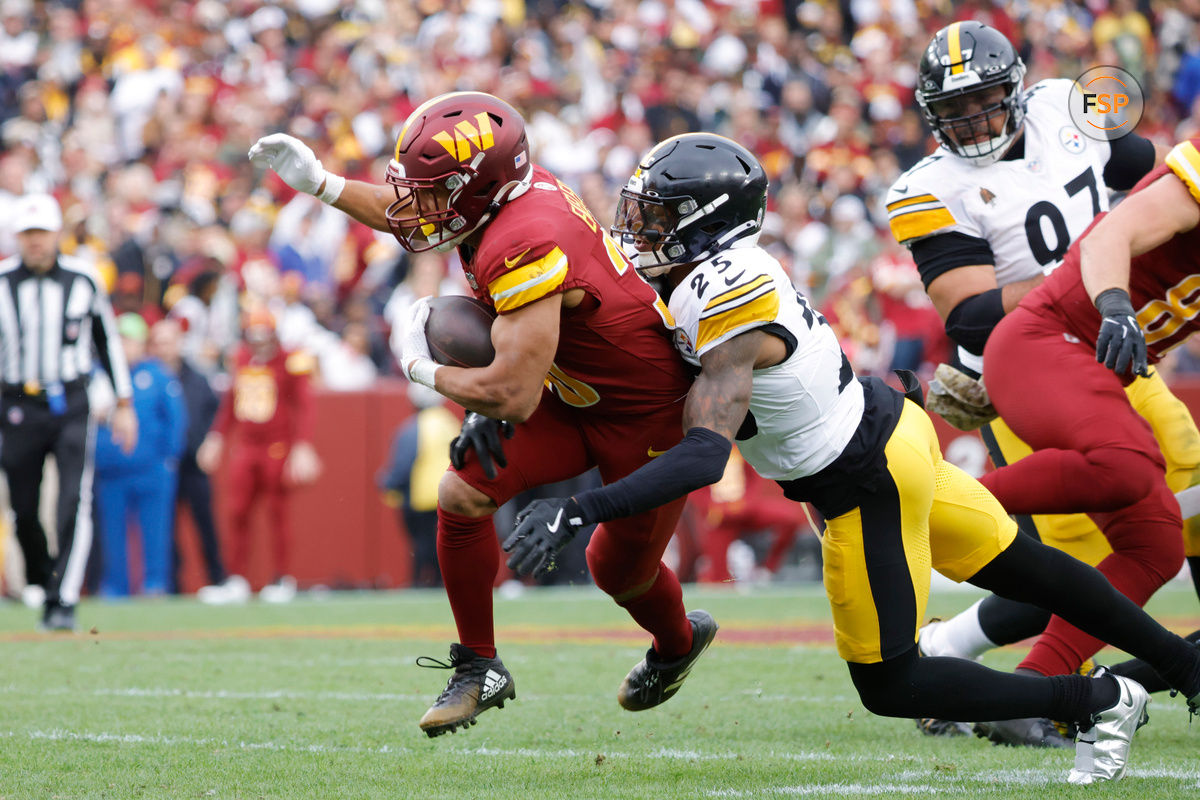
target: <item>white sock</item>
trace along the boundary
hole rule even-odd
[[[979,609],[983,601],[982,599],[950,619],[922,628],[920,647],[925,654],[931,656],[949,656],[975,660],[986,651],[998,646],[984,634],[979,621]]]

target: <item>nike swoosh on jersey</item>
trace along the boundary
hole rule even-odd
[[[511,258],[505,258],[504,263],[506,268],[510,269],[519,264],[520,262],[529,251],[532,248],[527,248],[517,255]]]
[[[647,450],[647,455],[652,458],[655,458],[662,455],[668,451],[664,450],[660,451],[650,447]]]

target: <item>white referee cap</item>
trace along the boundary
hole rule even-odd
[[[61,231],[63,223],[61,209],[55,198],[48,194],[28,194],[18,199],[13,220],[13,232],[18,233],[30,230]]]

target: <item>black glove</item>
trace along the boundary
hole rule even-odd
[[[554,558],[571,540],[583,526],[581,511],[573,498],[534,500],[516,515],[513,533],[502,543],[503,551],[512,553],[506,565],[519,575],[531,574],[537,579],[555,568]]]
[[[1096,359],[1121,377],[1130,372],[1142,376],[1148,376],[1147,344],[1131,303],[1130,295],[1124,289],[1112,288],[1099,293],[1094,302],[1103,319],[1098,333],[1096,347]]]
[[[511,439],[515,433],[515,428],[511,422],[492,419],[474,412],[466,412],[459,435],[450,443],[450,462],[457,469],[463,469],[468,452],[474,450],[488,479],[496,479],[497,473],[493,461],[502,468],[507,467],[507,460],[504,454],[501,437]]]

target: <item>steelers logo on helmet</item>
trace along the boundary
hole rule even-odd
[[[646,155],[622,191],[611,233],[628,253],[636,254],[635,266],[646,277],[661,275],[674,266],[702,261],[739,240],[749,245],[757,241],[765,207],[768,179],[758,160],[738,143],[711,133],[687,133],[663,141]]]
[[[1020,131],[1024,116],[1023,89],[1025,67],[1012,44],[999,31],[975,21],[954,22],[937,32],[928,46],[919,67],[916,99],[939,144],[955,154],[980,166],[994,163],[1004,156]]]
[[[385,209],[385,217],[395,237],[409,252],[449,251],[489,221],[504,203],[521,196],[529,187],[533,170],[523,118],[512,106],[496,97],[482,92],[455,92],[433,98],[415,109],[401,128],[386,179],[394,188],[397,199]]]

